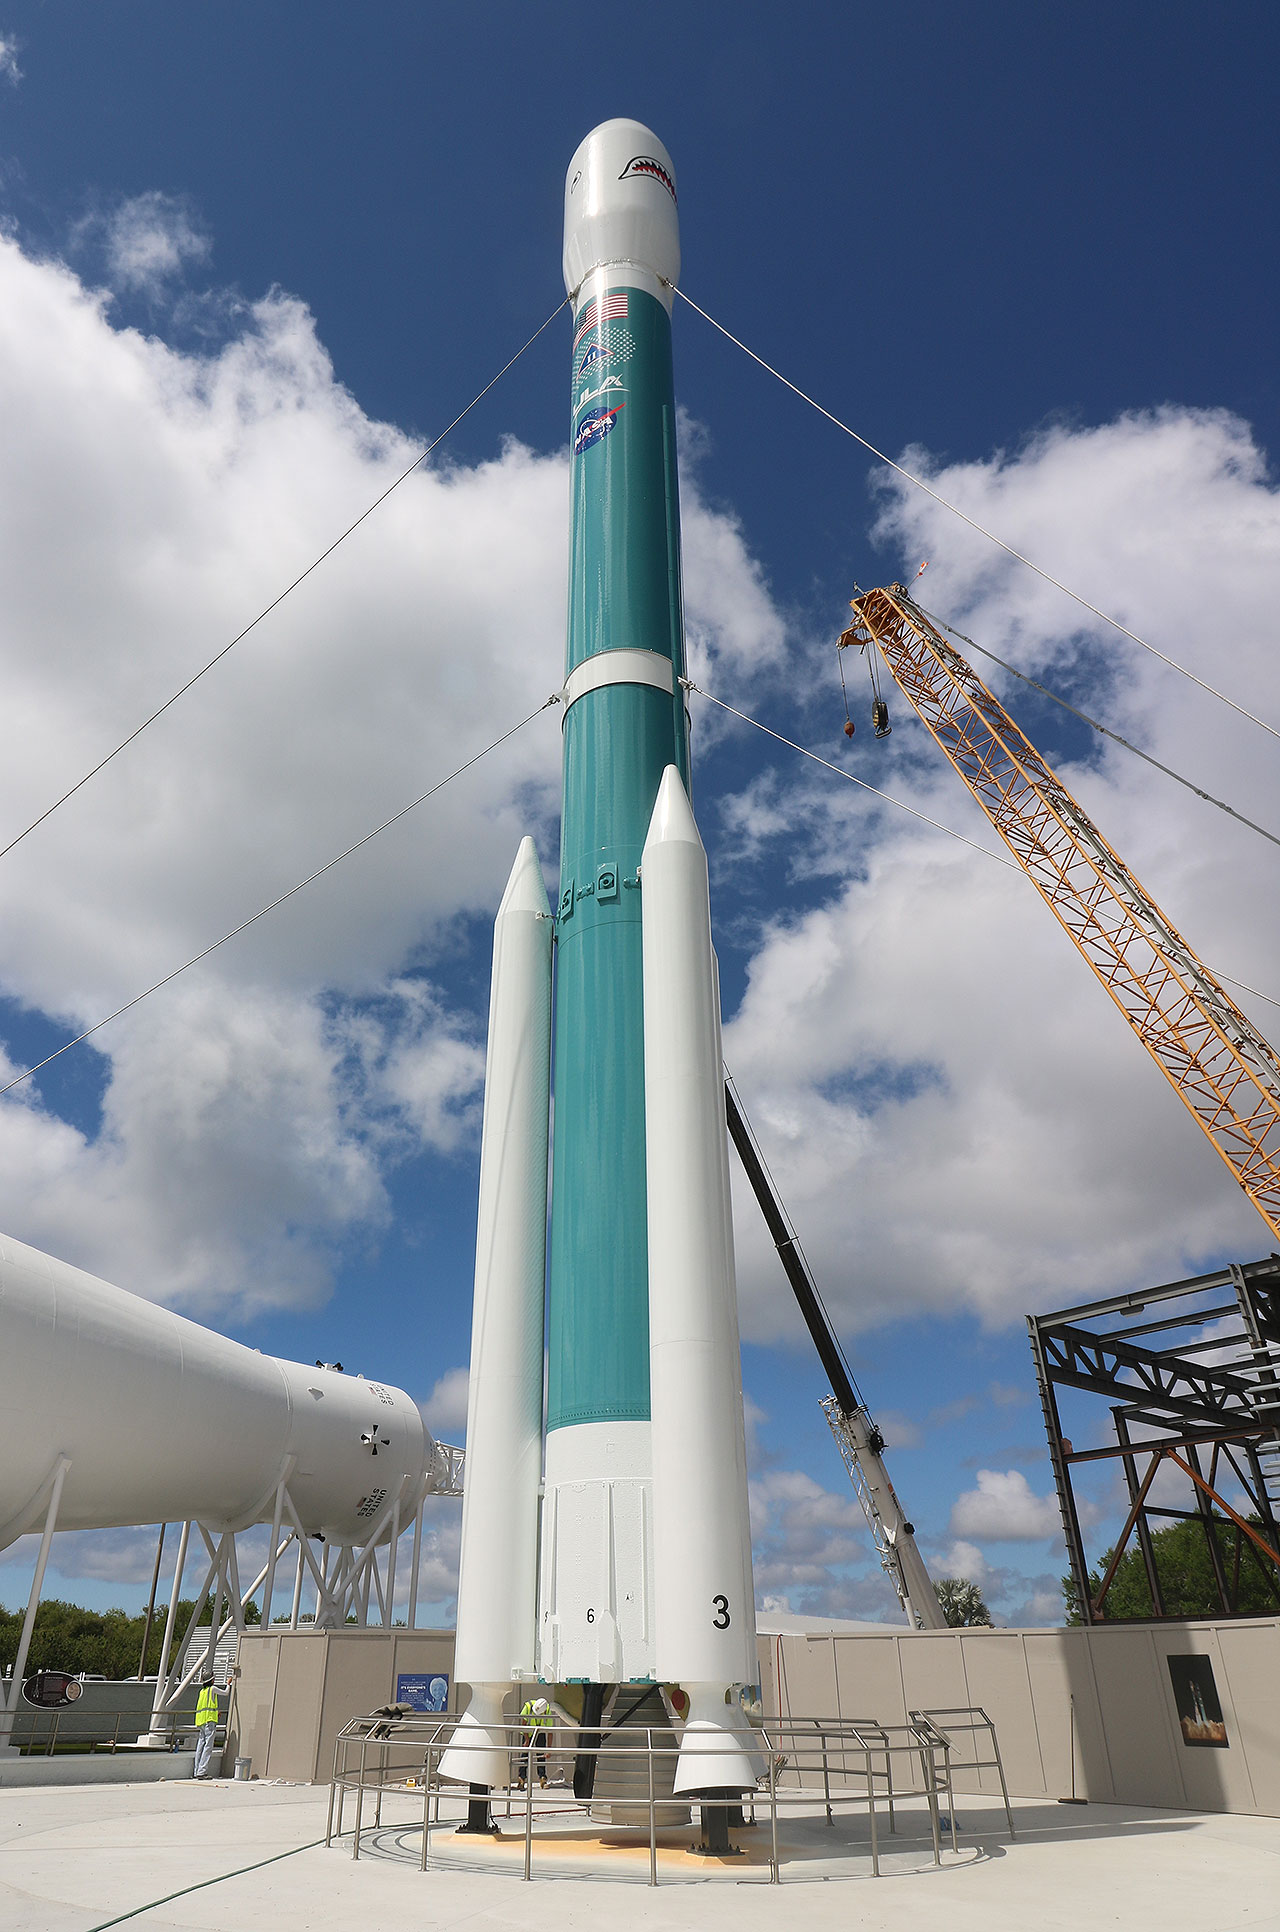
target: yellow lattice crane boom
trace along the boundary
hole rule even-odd
[[[859,594],[852,602],[856,622],[840,638],[840,647],[875,645],[895,680],[1010,850],[1276,1236],[1280,1238],[1280,1060],[1266,1039],[1232,1001],[961,654],[942,635],[900,584]]]

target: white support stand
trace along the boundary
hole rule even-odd
[[[296,1568],[288,1630],[338,1630],[353,1618],[358,1626],[368,1625],[371,1595],[383,1628],[393,1626],[398,1543],[409,1526],[400,1492],[389,1498],[360,1545],[325,1545],[319,1561],[304,1529],[284,1478],[275,1489],[268,1557],[245,1590],[241,1588],[236,1530],[188,1522],[182,1525],[163,1639],[150,1730],[137,1742],[153,1748],[170,1748],[182,1709],[192,1704],[195,1681],[213,1666],[218,1646],[229,1633],[245,1630],[249,1605],[262,1591],[262,1627],[269,1626],[278,1568],[292,1546],[296,1551]],[[207,1562],[196,1591],[192,1622],[196,1626],[211,1598],[213,1607],[206,1640],[194,1657],[189,1639],[174,1658],[175,1621],[193,1530],[204,1546]],[[438,1467],[412,1512],[413,1531],[408,1626],[416,1625],[418,1564],[421,1552],[423,1510],[427,1494],[460,1494],[463,1451],[441,1445]],[[315,1611],[309,1623],[301,1614],[304,1580],[308,1578],[315,1591]],[[377,1553],[386,1545],[385,1575]],[[44,1572],[40,1563],[35,1594]]]
[[[19,1756],[18,1749],[10,1743],[37,1610],[66,1474],[71,1465],[69,1458],[59,1455],[46,1482],[49,1492],[39,1550],[10,1683],[7,1692],[0,1683],[0,1757]]]
[[[137,1740],[141,1747],[171,1749],[180,1711],[197,1677],[213,1666],[218,1644],[230,1633],[244,1631],[248,1606],[262,1590],[262,1623],[269,1626],[280,1559],[296,1544],[297,1566],[289,1628],[340,1629],[351,1616],[360,1626],[367,1623],[371,1589],[384,1627],[393,1625],[398,1547],[401,1536],[410,1526],[400,1488],[371,1523],[363,1543],[325,1548],[323,1569],[317,1562],[287,1487],[294,1461],[290,1457],[275,1488],[268,1557],[247,1588],[242,1590],[237,1537],[249,1524],[207,1526],[191,1519],[182,1523],[165,1622],[149,1731]],[[0,1550],[42,1522],[40,1543],[11,1679],[0,1685],[0,1758],[20,1755],[11,1738],[70,1458],[60,1454],[42,1482],[11,1521],[0,1527]],[[416,1624],[423,1513],[426,1495],[462,1495],[463,1450],[436,1444],[435,1462],[412,1511],[412,1571],[409,1588],[408,1625]],[[189,1641],[174,1658],[177,1612],[194,1528],[208,1558],[197,1592],[192,1621],[196,1627],[210,1597],[213,1604],[206,1642],[193,1660]],[[309,1573],[317,1589],[314,1624],[304,1625],[301,1616],[302,1580]],[[376,1556],[381,1543],[387,1544],[385,1578]],[[261,1517],[273,1493],[268,1491],[254,1517]]]

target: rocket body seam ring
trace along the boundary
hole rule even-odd
[[[613,649],[595,653],[574,668],[567,679],[562,694],[566,715],[576,700],[588,692],[616,684],[648,685],[669,695],[673,694],[675,681],[672,661],[668,656],[644,649]]]

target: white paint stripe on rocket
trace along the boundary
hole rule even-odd
[[[544,1299],[549,1099],[552,918],[534,842],[523,839],[496,917],[481,1154],[455,1672],[474,1692],[459,1739],[442,1760],[442,1775],[480,1784],[505,1783],[508,1752],[486,1729],[501,1719],[503,1698],[515,1674],[533,1674],[536,1619],[538,1496],[541,1473]]]
[[[657,1676],[690,1689],[694,1721],[687,1727],[676,1789],[726,1787],[754,1781],[731,1725],[716,1718],[726,1688],[755,1681],[757,1671],[747,1480],[716,967],[711,942],[706,854],[676,768],[668,767],[660,788],[642,858],[651,1387],[654,1467],[654,1561]],[[697,1755],[703,1768],[693,1780],[684,1758]]]

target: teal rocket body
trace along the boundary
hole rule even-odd
[[[572,375],[571,532],[560,893],[556,922],[554,1138],[548,1279],[549,1368],[547,1428],[650,1416],[640,858],[663,770],[674,763],[688,783],[678,495],[670,319],[664,303],[646,289],[627,285],[621,268],[617,287],[596,278],[593,295],[576,312]],[[650,653],[663,663],[642,662],[643,678],[619,680],[605,653]]]

